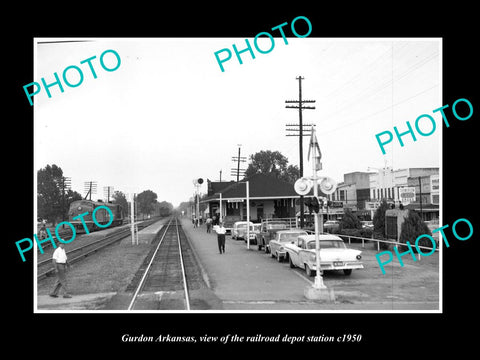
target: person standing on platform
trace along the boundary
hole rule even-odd
[[[208,217],[210,218],[207,218],[206,222],[204,223],[206,223],[207,233],[211,233],[212,222],[213,222],[212,218]]]
[[[217,236],[218,246],[220,254],[225,253],[225,239],[226,229],[223,225],[223,222],[220,221],[218,226],[215,229]]]
[[[63,288],[64,295],[62,296],[65,298],[71,298],[71,295],[68,294],[68,289],[66,275],[67,267],[70,268],[70,265],[67,260],[67,256],[64,248],[64,244],[61,242],[59,242],[59,247],[55,250],[53,254],[52,259],[56,274],[57,274],[57,278],[53,292],[49,294],[52,297],[58,297],[58,295],[60,288]]]

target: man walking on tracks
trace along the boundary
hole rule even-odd
[[[220,254],[225,253],[225,240],[226,228],[224,227],[222,222],[219,222],[219,225],[214,228],[217,234],[218,247],[219,247]]]
[[[67,256],[64,248],[64,244],[61,242],[59,242],[59,246],[54,252],[52,258],[53,263],[57,276],[57,280],[53,292],[49,294],[52,297],[58,297],[59,290],[63,287],[64,294],[63,297],[66,298],[71,298],[71,295],[68,294],[68,291],[66,275],[67,266],[69,269],[70,265],[67,260]]]

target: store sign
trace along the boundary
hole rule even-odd
[[[343,202],[341,201],[331,201],[331,203],[329,207],[330,208],[343,208]]]
[[[380,206],[380,202],[378,201],[374,201],[372,202],[365,202],[365,210],[375,210]]]
[[[402,187],[404,188],[399,188],[399,193],[400,199],[403,205],[407,205],[415,201],[415,187]]]
[[[228,199],[227,202],[230,203],[239,203],[244,201],[244,199]]]

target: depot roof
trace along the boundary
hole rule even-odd
[[[299,195],[294,191],[294,185],[279,179],[273,175],[259,173],[251,176],[250,177],[239,182],[210,182],[209,185],[209,196],[202,201],[204,202],[208,202],[212,200],[218,200],[221,192],[222,196],[222,200],[246,198],[246,186],[245,181],[249,180],[249,197],[252,199],[279,198],[299,198]]]

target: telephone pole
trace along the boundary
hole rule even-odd
[[[238,149],[238,156],[234,157],[232,157],[232,161],[236,162],[237,163],[237,167],[236,169],[234,168],[230,169],[232,170],[231,176],[236,176],[237,180],[235,181],[239,182],[239,178],[240,174],[244,175],[246,169],[240,169],[240,162],[246,162],[246,157],[242,157],[240,156],[241,152],[241,144],[238,144],[239,148]]]
[[[287,105],[286,108],[290,108],[299,109],[299,123],[298,127],[299,135],[298,133],[299,141],[299,148],[300,176],[303,177],[303,131],[302,110],[307,109],[315,109],[315,106],[305,106],[302,104],[309,103],[314,103],[316,100],[302,100],[302,91],[301,82],[304,78],[301,76],[295,77],[299,82],[299,100],[286,100],[285,103],[292,103],[299,104],[291,106]],[[300,197],[300,227],[304,229],[304,198],[302,194]]]
[[[114,188],[113,186],[108,186],[103,188],[104,192],[104,198],[108,199],[106,201],[108,204],[110,201],[110,197],[113,192]]]
[[[89,200],[91,200],[91,196],[93,192],[94,193],[96,194],[97,186],[97,182],[95,181],[87,181],[89,182],[84,182],[84,190],[86,193],[84,200],[86,200],[89,195]]]
[[[71,178],[62,176],[61,180],[62,198],[62,222],[66,221],[65,220],[65,209],[65,190],[70,190],[71,188]],[[64,228],[64,224],[62,224],[62,228]]]
[[[300,129],[298,124],[285,124],[286,128],[286,136],[300,136],[299,131],[300,133]],[[313,124],[302,124],[303,126],[302,132],[302,136],[306,137],[310,137],[312,133],[311,130],[312,126],[314,127],[317,125]]]

